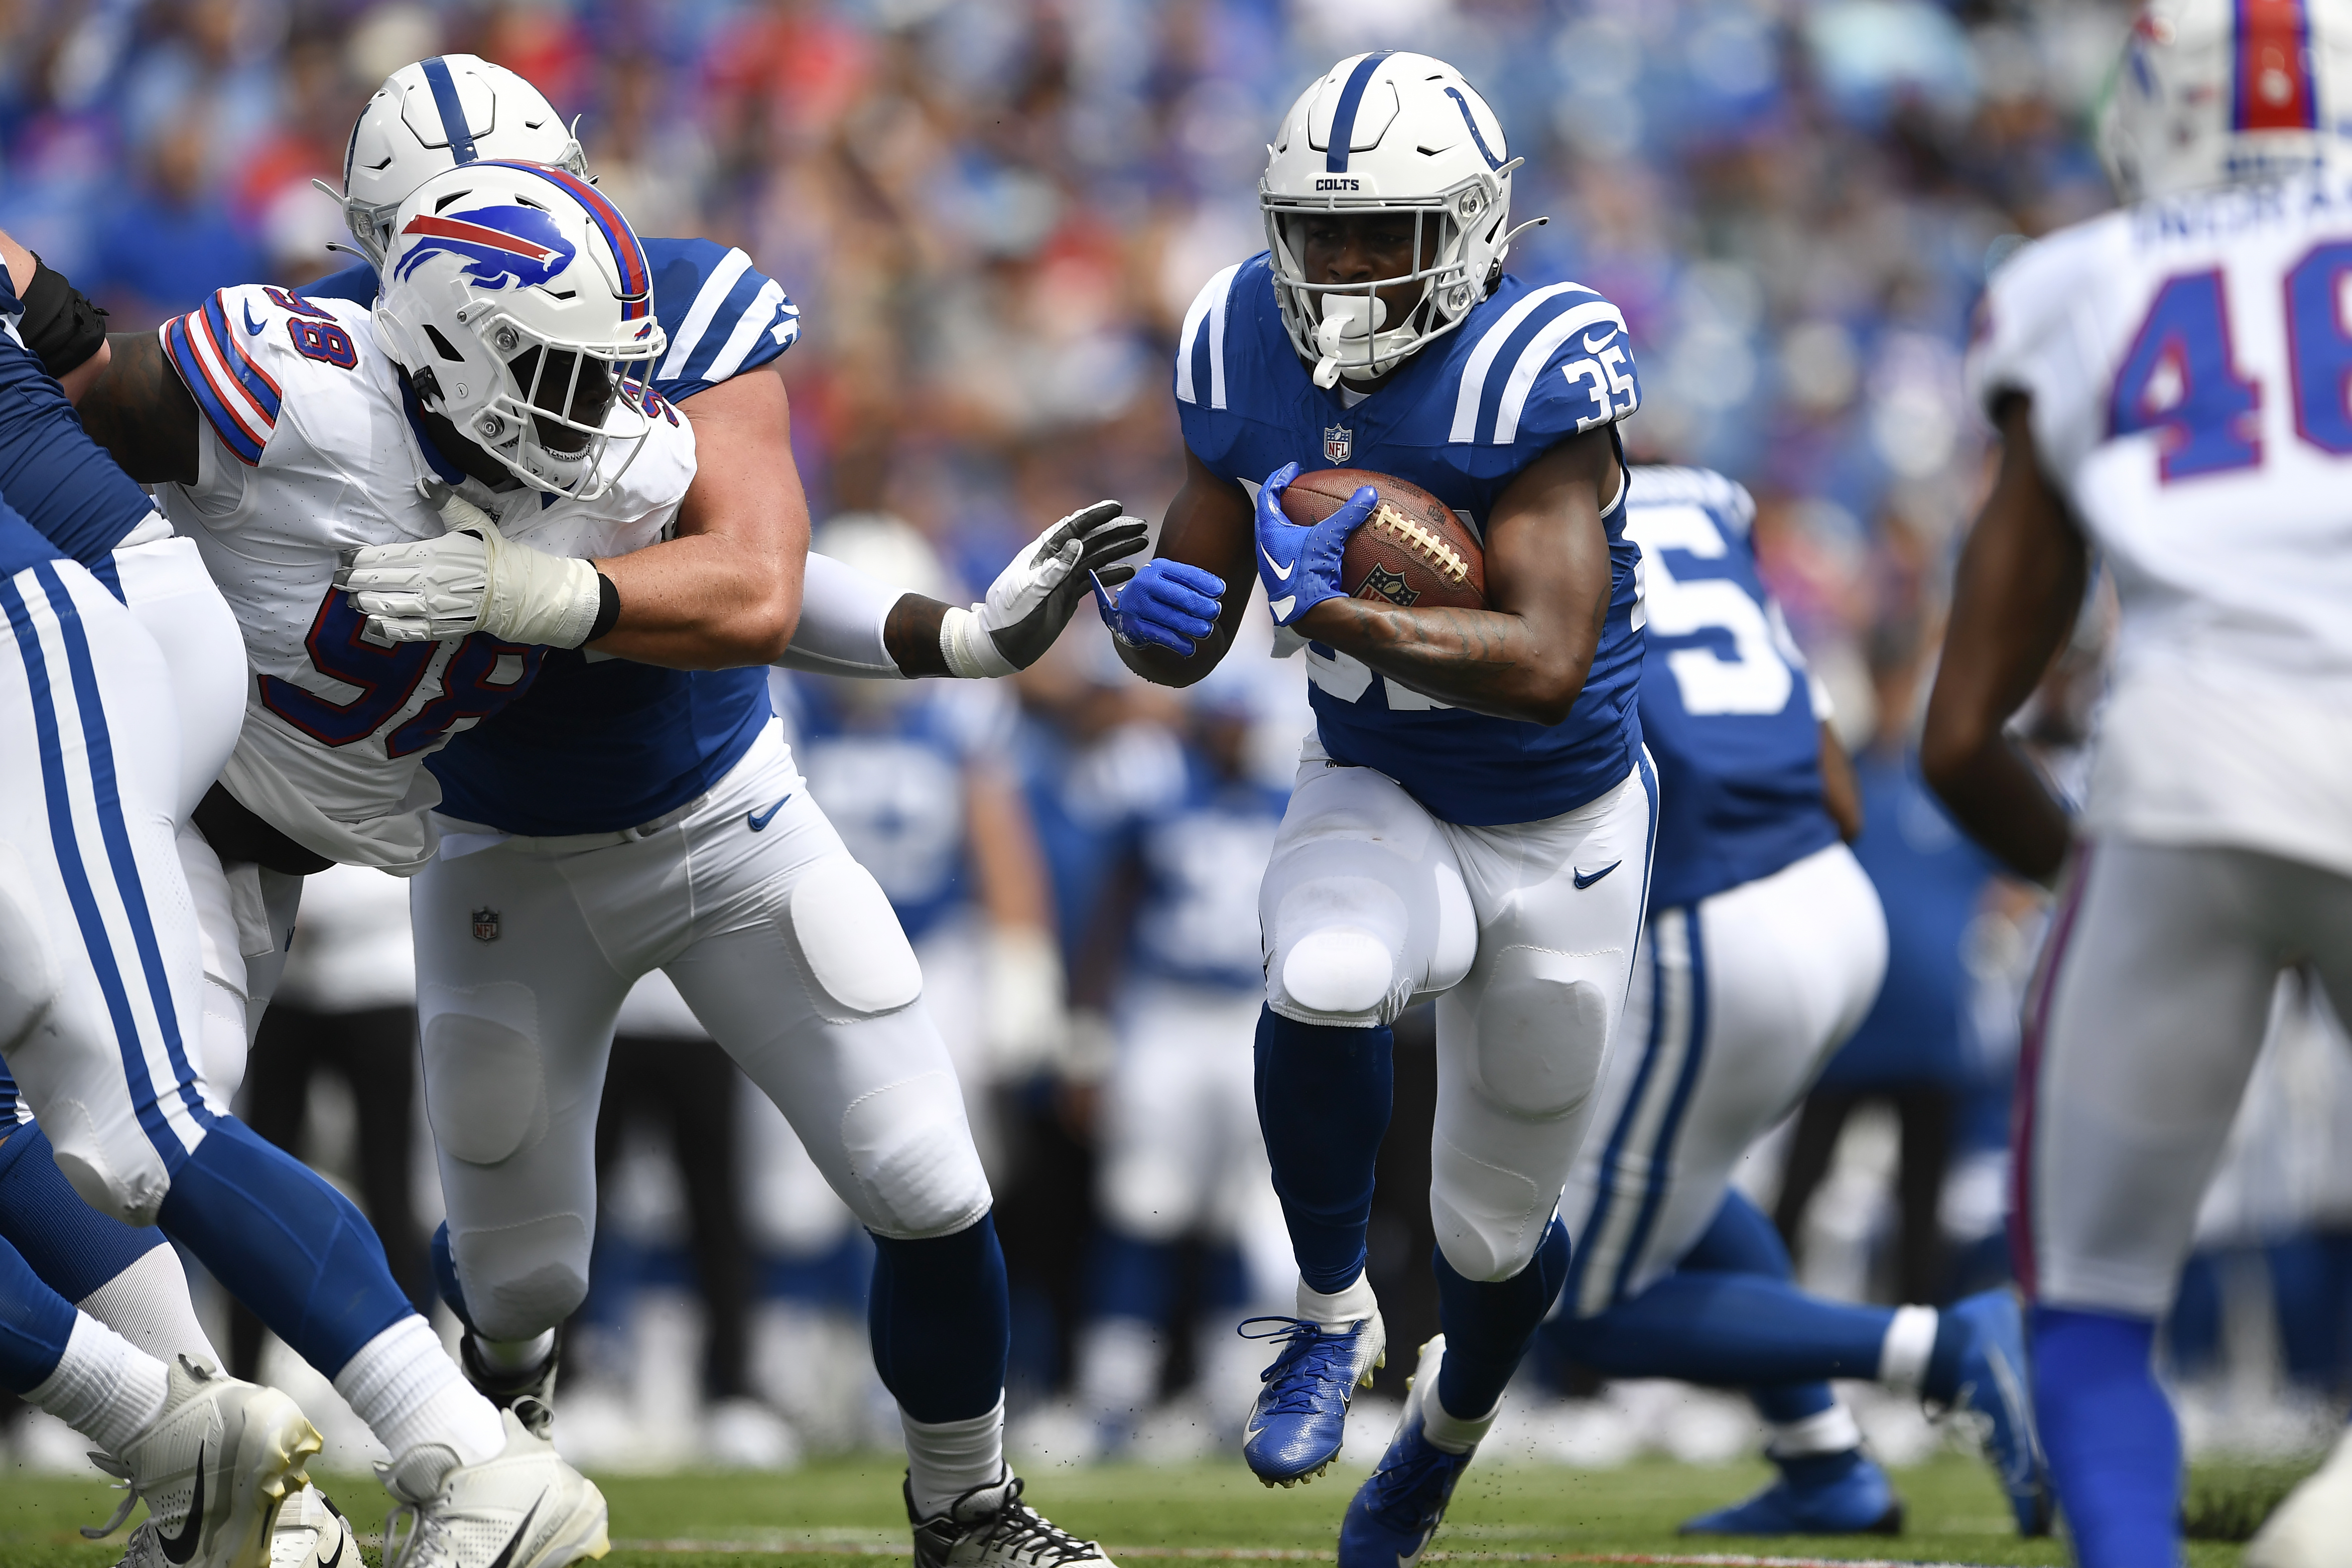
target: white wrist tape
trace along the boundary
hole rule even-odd
[[[571,648],[585,642],[602,605],[597,572],[589,561],[557,556],[507,541],[494,531],[484,533],[489,547],[486,566],[487,594],[480,618],[482,628],[505,641]]]
[[[940,633],[941,653],[952,675],[964,679],[997,678],[1013,673],[1016,668],[997,648],[975,606],[971,609],[950,607],[946,612]]]

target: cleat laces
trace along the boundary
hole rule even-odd
[[[1242,1338],[1280,1342],[1283,1347],[1273,1363],[1259,1375],[1267,1391],[1261,1394],[1260,1414],[1308,1415],[1329,1406],[1326,1390],[1335,1386],[1344,1405],[1359,1378],[1352,1363],[1357,1341],[1362,1331],[1361,1321],[1340,1331],[1304,1320],[1276,1316],[1246,1319],[1236,1330]],[[1254,1324],[1284,1325],[1252,1333]]]
[[[1470,1455],[1450,1454],[1423,1439],[1414,1444],[1409,1457],[1400,1463],[1383,1463],[1365,1482],[1367,1510],[1399,1534],[1416,1533],[1423,1546],[1434,1532],[1450,1495],[1454,1473],[1466,1467]]]
[[[1059,1564],[1099,1561],[1103,1555],[1097,1542],[1079,1539],[1055,1525],[1021,1500],[1024,1484],[1017,1476],[1011,1479],[1003,1505],[980,1531],[983,1552],[992,1557],[1031,1568],[1047,1568]]]

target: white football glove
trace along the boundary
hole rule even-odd
[[[561,557],[506,540],[489,515],[452,491],[439,507],[450,531],[436,540],[362,547],[351,553],[333,581],[351,593],[372,634],[392,642],[456,639],[479,630],[512,643],[576,648],[588,638],[602,605],[599,575],[589,561]]]
[[[964,678],[998,677],[1028,668],[1045,654],[1090,591],[1093,576],[1112,586],[1133,575],[1134,568],[1111,564],[1145,548],[1150,526],[1144,520],[1125,515],[1119,501],[1106,500],[1066,517],[1021,551],[996,578],[983,601],[968,609],[950,608],[940,629],[941,651],[952,674]]]

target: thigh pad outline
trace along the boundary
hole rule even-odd
[[[514,982],[496,982],[470,988],[428,986],[422,1048],[428,1118],[439,1147],[452,1158],[476,1166],[499,1164],[537,1142],[548,1131],[549,1110],[535,995],[529,987]]]
[[[885,893],[870,872],[853,859],[842,855],[823,859],[801,873],[788,898],[788,924],[812,992],[811,1000],[824,1016],[837,1024],[889,1013],[911,1005],[922,993],[920,967]]]

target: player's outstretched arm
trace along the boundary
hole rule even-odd
[[[1105,617],[1113,625],[1117,650],[1129,668],[1150,681],[1171,687],[1190,686],[1213,669],[1230,646],[1251,598],[1254,506],[1244,488],[1214,473],[1188,450],[1186,480],[1163,518],[1157,555],[1121,592],[1116,608]]]
[[[1293,623],[1302,635],[1353,656],[1381,674],[1458,708],[1549,726],[1564,721],[1580,693],[1603,631],[1612,588],[1611,552],[1601,511],[1613,501],[1623,476],[1612,434],[1604,427],[1562,440],[1520,474],[1494,506],[1486,529],[1487,609],[1405,607],[1339,595],[1316,604]]]
[[[2042,467],[2030,423],[2031,400],[2016,394],[1996,411],[2004,445],[1999,476],[1959,559],[1950,616],[1921,742],[1922,772],[1962,828],[2016,871],[2046,884],[2056,879],[2071,841],[2070,819],[2038,772],[2008,737],[2004,725],[2027,699],[2065,641],[2082,605],[2088,575],[2088,546]]]
[[[807,501],[791,451],[789,405],[783,383],[772,368],[764,367],[729,379],[677,405],[694,426],[698,467],[678,512],[675,538],[593,564],[616,590],[620,613],[611,630],[589,646],[600,652],[650,664],[692,670],[769,664],[789,645],[799,619],[810,526]]]

